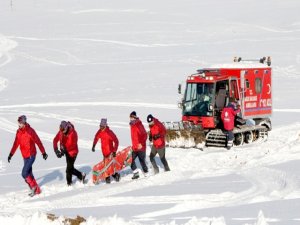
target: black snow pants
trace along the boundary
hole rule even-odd
[[[77,156],[73,157],[69,156],[69,154],[67,153],[65,154],[66,158],[67,165],[66,172],[66,176],[67,184],[70,185],[72,184],[72,175],[78,176],[76,177],[80,180],[82,180],[82,173],[75,168],[74,165]]]
[[[160,149],[158,149],[153,146],[152,145],[150,156],[150,160],[152,164],[154,171],[154,173],[158,173],[159,171],[159,169],[156,163],[155,158],[154,158],[157,153],[158,153],[159,156],[161,161],[164,166],[165,171],[170,171],[170,169],[168,165],[167,161],[165,157],[165,147],[164,147]]]
[[[136,158],[138,158],[142,167],[143,172],[146,173],[148,172],[148,167],[147,167],[145,159],[146,159],[146,152],[144,151],[133,151],[132,154],[132,162],[131,167],[132,171],[135,171],[137,168],[135,161]]]

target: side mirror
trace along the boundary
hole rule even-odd
[[[179,84],[178,87],[178,93],[181,94],[181,84]]]

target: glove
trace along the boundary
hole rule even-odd
[[[59,158],[60,158],[64,155],[57,149],[56,148],[55,153],[58,159]]]
[[[8,157],[8,162],[9,164],[13,155],[10,153]]]
[[[60,149],[62,156],[66,154],[66,149],[63,147],[60,148]]]
[[[149,141],[152,142],[152,136],[153,135],[149,134]]]
[[[160,138],[160,134],[157,134],[153,136],[153,140],[156,140]]]
[[[112,155],[114,157],[116,157],[116,152],[113,152]]]
[[[43,153],[42,155],[44,160],[46,160],[48,157],[47,153]]]
[[[95,145],[93,145],[92,150],[92,152],[95,152]]]

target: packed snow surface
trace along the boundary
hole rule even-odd
[[[84,224],[124,224],[249,225],[295,225],[300,223],[300,124],[299,119],[300,105],[299,101],[300,71],[300,21],[299,16],[300,2],[296,0],[276,1],[245,0],[241,1],[191,0],[186,1],[174,0],[159,1],[117,0],[113,1],[85,0],[40,1],[2,0],[0,4],[0,134],[1,140],[0,169],[0,224],[61,224],[64,218],[80,215],[87,220]],[[98,143],[96,152],[91,152],[92,142],[101,118],[107,118],[110,127],[117,135],[120,141],[120,149],[130,145],[129,115],[134,109],[147,128],[146,118],[149,112],[162,121],[179,121],[182,115],[176,104],[183,97],[176,93],[178,84],[185,82],[186,77],[201,68],[218,67],[233,67],[233,56],[249,59],[258,59],[264,56],[271,56],[272,64],[273,128],[267,141],[236,147],[229,151],[222,148],[185,149],[168,147],[166,155],[171,171],[166,173],[157,157],[161,173],[153,175],[149,157],[150,176],[133,181],[131,169],[127,167],[122,173],[120,182],[93,184],[91,180],[93,166],[103,159]],[[26,114],[29,123],[38,133],[49,155],[45,162],[39,152],[32,170],[42,190],[41,194],[32,198],[27,195],[29,190],[21,176],[23,160],[18,150],[10,162],[6,161],[14,140],[17,127],[17,116]],[[88,174],[89,181],[85,185],[75,179],[72,187],[66,186],[65,173],[65,158],[59,159],[54,154],[52,142],[61,120],[72,121],[78,133],[80,151],[75,164],[76,168]],[[58,218],[52,222],[47,218],[48,213],[55,214]],[[150,145],[146,153],[150,155]],[[246,64],[251,68],[255,64]]]

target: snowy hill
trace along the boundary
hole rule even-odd
[[[295,0],[280,1],[276,0],[209,1],[185,0],[146,1],[128,0],[104,1],[92,0],[60,1],[46,0],[42,1],[2,0],[0,6],[0,129],[1,144],[0,165],[0,224],[60,224],[64,217],[82,216],[87,219],[86,224],[157,224],[264,225],[268,224],[285,225],[299,224],[300,188],[300,124],[299,120],[300,106],[299,100],[300,72],[300,20],[299,15],[300,3]],[[69,120],[74,124],[78,133],[80,153],[75,164],[77,168],[87,173],[90,180],[92,167],[103,158],[98,145],[95,153],[91,152],[92,142],[102,117],[106,117],[110,126],[119,137],[121,148],[130,145],[129,114],[134,109],[145,123],[147,114],[151,113],[163,121],[178,121],[182,117],[176,102],[182,97],[177,94],[177,85],[184,82],[186,77],[200,68],[220,64],[230,64],[234,56],[257,58],[268,55],[272,56],[273,80],[273,127],[268,141],[234,148],[229,151],[222,148],[206,148],[202,151],[194,149],[167,148],[167,158],[172,171],[132,181],[130,167],[123,171],[120,183],[92,185],[91,179],[85,186],[74,179],[75,185],[67,188],[65,177],[65,159],[58,159],[53,152],[52,142],[61,120]],[[17,116],[26,114],[29,122],[42,139],[49,157],[45,162],[39,153],[32,169],[42,190],[41,196],[27,197],[28,189],[21,176],[23,162],[19,149],[8,165],[7,157],[12,146],[17,128]],[[49,212],[61,218],[52,222],[46,218]]]

